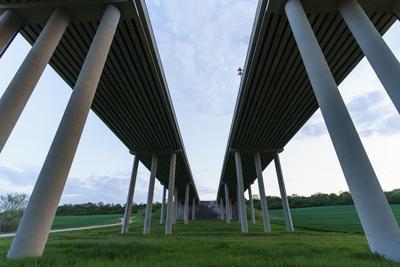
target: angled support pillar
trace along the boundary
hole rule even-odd
[[[163,189],[162,203],[161,207],[160,224],[164,224],[165,222],[165,205],[166,195],[166,191],[167,189],[165,185],[164,184]]]
[[[221,198],[220,197],[219,202],[220,218],[222,220],[224,220],[225,219],[224,214],[224,210],[223,199]]]
[[[243,175],[242,170],[241,157],[239,152],[235,152],[235,160],[236,170],[237,180],[238,196],[238,200],[239,212],[238,216],[240,220],[241,224],[241,228],[243,233],[247,233],[248,232],[248,228],[246,212],[246,205],[244,195]]]
[[[195,220],[195,216],[196,206],[196,198],[193,198],[192,201],[192,220]]]
[[[399,113],[400,111],[400,64],[396,57],[393,53],[360,5],[356,0],[342,0],[339,4],[339,9],[340,13],[359,45],[387,92]]]
[[[269,213],[266,199],[265,188],[263,178],[261,162],[260,155],[261,154],[257,153],[255,155],[255,165],[260,197],[260,202],[263,219],[264,232],[271,232]]]
[[[189,222],[189,192],[190,186],[191,185],[187,184],[185,190],[185,195],[184,212],[184,224],[188,224]]]
[[[227,224],[230,224],[231,220],[230,207],[229,190],[228,186],[225,182],[224,185],[224,192],[225,198],[226,220]]]
[[[70,15],[64,8],[57,8],[51,16],[20,67],[5,91],[0,100],[0,152],[2,151],[15,125],[27,103],[44,70],[63,35],[70,21]]]
[[[147,201],[145,216],[143,232],[143,234],[149,234],[151,226],[152,208],[153,201],[155,182],[157,170],[158,159],[157,155],[153,155],[152,158],[151,171],[149,185]]]
[[[136,155],[135,154],[134,158],[132,170],[127,199],[122,227],[121,232],[121,234],[127,234],[128,232],[129,225],[132,209],[133,198],[137,175],[139,160],[138,156]]]
[[[165,234],[171,234],[172,232],[172,227],[173,207],[173,203],[175,182],[176,162],[176,153],[172,153],[174,154],[171,154],[170,163],[169,179],[168,186],[168,197],[167,210],[165,228]]]
[[[251,218],[253,224],[256,224],[256,219],[255,217],[254,206],[252,192],[251,185],[249,185],[248,192],[249,200],[250,204],[250,208]]]
[[[14,10],[6,10],[0,17],[0,58],[4,53],[5,51],[16,35],[21,27],[23,25],[21,20],[18,16]]]
[[[276,170],[279,187],[282,201],[282,206],[285,218],[286,226],[288,232],[293,232],[294,230],[292,218],[290,209],[284,181],[279,156],[278,152],[277,154],[276,152],[274,156],[275,168]]]
[[[178,198],[178,188],[175,187],[174,198],[174,211],[173,220],[173,224],[176,224],[176,222],[178,218],[178,207],[179,203]]]
[[[109,4],[106,8],[82,68],[60,124],[41,171],[30,198],[7,256],[7,258],[12,259],[27,257],[41,256],[43,252],[48,236],[67,177],[95,94],[107,57],[120,17],[120,11],[115,7]]]
[[[400,229],[395,219],[359,137],[339,92],[337,86],[301,4],[299,0],[289,0],[285,6],[286,13],[314,91],[344,174],[370,247],[373,252],[391,260],[400,261]]]

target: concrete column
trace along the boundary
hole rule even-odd
[[[178,188],[175,188],[174,205],[174,209],[173,224],[176,224],[176,222],[178,218],[178,207],[179,203],[178,194]]]
[[[195,216],[196,206],[196,198],[193,198],[192,201],[192,220],[195,220]]]
[[[176,153],[172,153],[174,154],[171,154],[170,165],[169,177],[168,194],[167,212],[166,216],[165,233],[166,234],[171,234],[172,232],[172,227],[173,207],[173,202],[174,192],[175,182],[176,162]]]
[[[271,232],[269,213],[266,199],[265,188],[263,178],[261,162],[259,153],[255,153],[255,165],[260,197],[260,202],[263,219],[264,232]]]
[[[111,5],[106,8],[103,16],[80,73],[63,117],[30,198],[28,204],[18,228],[17,232],[7,256],[7,258],[11,259],[37,256],[41,256],[46,242],[69,171],[91,106],[102,71],[120,18],[120,11],[115,7]]]
[[[250,208],[251,218],[253,224],[256,224],[256,219],[255,217],[254,206],[252,192],[251,185],[249,185],[248,192],[250,204]]]
[[[184,224],[188,224],[189,220],[189,193],[190,185],[188,185],[190,184],[186,185],[185,194],[184,212]]]
[[[155,182],[157,170],[158,159],[157,155],[153,155],[152,158],[151,171],[149,185],[147,201],[145,216],[143,232],[143,234],[148,234],[150,233],[151,223],[152,211],[152,207],[154,192]]]
[[[136,182],[137,174],[138,169],[139,159],[137,155],[135,155],[132,170],[127,199],[122,227],[121,232],[121,234],[127,234],[128,232],[129,224],[131,215],[133,199],[135,186]]]
[[[15,75],[0,100],[0,152],[1,152],[9,137],[14,127],[24,108],[52,55],[63,35],[70,21],[70,16],[66,10],[62,8],[57,8],[53,13],[48,21]]]
[[[304,11],[299,0],[290,0],[286,3],[285,10],[315,94],[334,146],[353,199],[356,208],[370,247],[372,251],[388,259],[400,261],[400,230],[362,144],[339,92],[337,86]]]
[[[219,205],[220,215],[221,220],[224,220],[224,210],[223,199],[221,198],[218,200],[220,201]]]
[[[235,152],[236,176],[237,175],[238,194],[238,198],[239,212],[238,217],[240,218],[242,231],[243,233],[247,233],[248,232],[248,228],[246,212],[246,205],[244,195],[243,175],[242,172],[241,157],[239,152]]]
[[[227,184],[225,182],[224,184],[224,188],[225,202],[226,216],[226,220],[227,224],[230,224],[231,221],[230,206],[229,189]]]
[[[229,200],[229,210],[230,220],[234,219],[233,218],[233,209],[232,200]]]
[[[6,49],[14,38],[22,26],[23,25],[21,20],[18,16],[14,10],[6,10],[0,17],[0,55],[3,55]]]
[[[387,92],[389,96],[399,112],[400,112],[400,64],[396,57],[385,42],[382,37],[360,5],[356,0],[342,0],[339,4],[339,11],[343,18],[359,45]]]
[[[276,152],[274,156],[275,168],[276,170],[279,187],[282,201],[282,206],[285,218],[286,226],[288,232],[293,232],[294,230],[291,213],[290,209],[287,195],[282,171],[279,156],[278,152],[277,154]]]
[[[164,224],[165,222],[165,206],[166,190],[166,186],[163,186],[163,191],[162,202],[161,209],[160,220],[160,224]]]

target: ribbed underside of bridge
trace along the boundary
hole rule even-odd
[[[225,156],[218,193],[219,198],[224,196],[224,187],[221,183],[228,183],[230,197],[234,202],[237,197],[235,163],[233,149],[242,151],[242,164],[245,189],[256,180],[254,157],[254,150],[271,150],[282,149],[296,134],[314,113],[318,107],[313,91],[283,8],[286,1],[277,0],[259,1],[244,70],[244,74],[241,82]],[[336,8],[337,1],[302,0],[303,5],[337,84],[341,83],[360,61],[363,57],[362,52]],[[378,30],[382,35],[391,27],[396,20],[390,12],[395,1],[391,0],[376,1],[360,0],[360,3]],[[261,153],[262,168],[265,169],[273,159],[273,153],[265,152]]]
[[[93,102],[92,109],[99,117],[126,146],[132,153],[137,153],[141,162],[150,170],[152,153],[159,153],[157,177],[162,184],[168,185],[170,152],[177,151],[177,159],[175,184],[179,191],[179,198],[184,199],[185,186],[190,183],[190,196],[198,197],[172,103],[144,1],[138,0],[101,0],[37,1],[0,0],[0,9],[15,9],[24,20],[26,26],[21,31],[24,38],[30,43],[34,43],[54,8],[60,6],[66,6],[73,15],[72,21],[69,26],[51,60],[50,64],[69,86],[73,88],[98,25],[103,11],[106,5],[113,4],[120,9],[122,16]]]

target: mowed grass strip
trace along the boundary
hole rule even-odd
[[[119,227],[106,228],[75,232],[51,234],[48,241],[43,257],[13,261],[4,260],[12,239],[0,239],[0,266],[91,266],[95,267],[110,266],[172,266],[176,267],[185,266],[325,266],[399,266],[370,253],[365,237],[361,234],[319,232],[300,229],[294,233],[287,233],[281,225],[273,224],[273,234],[263,234],[261,222],[255,225],[250,224],[250,234],[240,234],[240,225],[236,221],[228,225],[224,222],[215,220],[197,220],[186,226],[179,221],[173,228],[173,236],[164,236],[164,227],[158,224],[158,219],[153,219],[151,235],[142,235],[143,224],[139,222],[131,223],[130,232],[127,236],[121,236]]]
[[[51,229],[58,229],[73,228],[89,226],[103,225],[108,224],[119,223],[121,218],[123,217],[123,214],[107,214],[103,215],[90,215],[68,216],[56,216]]]

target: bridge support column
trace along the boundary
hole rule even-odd
[[[143,234],[149,234],[151,226],[152,208],[153,201],[155,182],[157,170],[158,159],[157,155],[153,155],[152,158],[151,171],[149,185],[147,201],[145,216],[143,232]]]
[[[0,152],[1,152],[9,137],[16,123],[27,103],[44,70],[64,33],[70,21],[70,16],[66,10],[62,8],[57,8],[51,16],[37,39],[4,93],[0,100]]]
[[[171,154],[170,163],[169,179],[168,186],[168,197],[167,210],[165,228],[165,234],[171,234],[172,232],[172,227],[173,207],[173,203],[175,182],[176,162],[176,153],[172,153],[174,154]]]
[[[166,191],[167,189],[165,185],[164,184],[163,189],[162,203],[161,205],[160,224],[164,224],[165,222],[165,205],[166,195]]]
[[[192,201],[192,220],[195,220],[195,216],[196,206],[196,198],[193,198]]]
[[[224,214],[224,209],[223,200],[221,197],[219,200],[219,207],[220,215],[220,219],[223,220],[225,219]]]
[[[127,199],[122,227],[121,232],[121,234],[127,234],[128,232],[129,225],[132,209],[133,198],[137,175],[139,160],[138,156],[136,155],[135,154],[132,170]]]
[[[6,258],[13,259],[27,257],[41,256],[43,252],[48,236],[66,180],[83,130],[102,72],[120,17],[120,12],[116,7],[109,5],[105,10],[99,26],[89,50],[60,124],[34,188],[12,244]]]
[[[173,220],[173,224],[176,224],[176,222],[178,218],[178,204],[179,206],[178,197],[178,188],[175,188],[174,195],[174,205]]]
[[[229,190],[228,186],[225,182],[224,187],[225,203],[226,216],[226,220],[227,224],[230,224],[231,220],[230,207]]]
[[[248,191],[250,206],[251,219],[253,224],[256,224],[256,219],[255,217],[254,206],[252,192],[251,185],[249,185]]]
[[[271,228],[270,224],[269,213],[266,199],[265,188],[263,178],[261,162],[259,153],[255,153],[255,165],[260,197],[260,202],[263,219],[264,232],[271,232]]]
[[[330,135],[349,188],[362,225],[370,247],[373,252],[391,260],[400,261],[400,230],[370,162],[337,87],[334,79],[305,13],[299,0],[289,0],[285,6],[285,10],[315,94]]]
[[[189,222],[189,192],[190,186],[191,185],[187,184],[185,190],[185,195],[184,212],[184,224],[188,224]]]
[[[8,46],[19,30],[22,26],[22,22],[14,10],[6,10],[0,17],[0,55],[2,55],[5,51]]]
[[[248,228],[246,212],[246,205],[244,195],[243,175],[242,172],[241,157],[239,152],[235,152],[235,162],[236,168],[237,182],[238,200],[239,212],[238,216],[241,223],[241,228],[243,233],[247,233],[248,232]]]
[[[278,152],[277,154],[276,152],[274,156],[275,168],[276,170],[279,187],[282,201],[282,206],[285,218],[286,225],[287,231],[291,232],[295,231],[294,230],[291,213],[290,209],[284,181],[279,156]]]
[[[386,90],[389,96],[399,112],[400,112],[400,64],[396,57],[385,42],[380,34],[362,8],[356,0],[342,0],[339,5],[339,11],[360,47]]]

